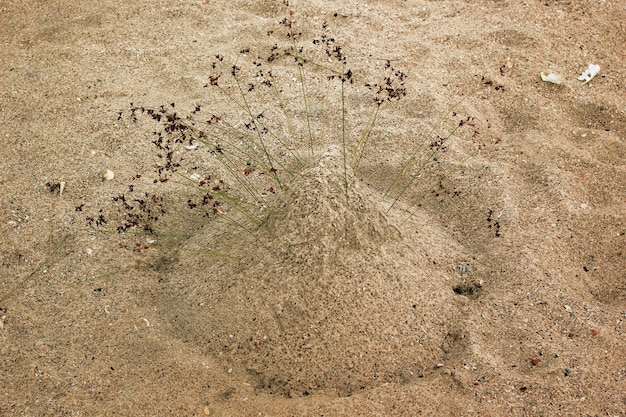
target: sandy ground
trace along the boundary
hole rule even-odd
[[[0,9],[0,416],[88,415],[337,416],[626,416],[626,27],[626,7],[623,1],[310,1],[242,1],[24,2],[1,0]],[[191,187],[175,181],[154,184],[154,124],[142,113],[134,123],[129,103],[154,109],[174,103],[180,114],[190,114],[198,104],[209,114],[230,114],[234,106],[210,82],[226,63],[250,69],[258,53],[280,78],[286,103],[303,102],[294,83],[298,68],[288,56],[267,63],[273,44],[288,45],[284,16],[293,19],[299,43],[314,54],[313,38],[334,37],[355,79],[345,94],[347,140],[353,144],[373,113],[372,91],[363,85],[385,73],[387,62],[405,74],[406,97],[384,106],[358,170],[343,166],[338,83],[312,71],[308,90],[315,137],[327,138],[283,190],[268,190],[268,205],[254,233],[218,229],[226,207],[204,216],[186,206]],[[449,133],[460,120],[467,121],[406,193],[385,194],[392,180],[402,173],[417,143],[436,126]],[[162,194],[164,214],[151,236],[115,232],[124,219],[116,195]],[[259,86],[248,98],[278,130],[284,125]],[[184,168],[223,174],[199,148]],[[576,79],[591,63],[601,65],[600,74],[586,85]],[[541,81],[541,71],[563,75],[561,86]],[[293,116],[297,132],[305,130],[301,117]],[[101,178],[107,168],[116,174],[110,182]],[[432,137],[419,155],[427,157]]]

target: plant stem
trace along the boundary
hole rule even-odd
[[[346,132],[345,109],[345,93],[344,91],[345,79],[342,78],[341,83],[341,97],[342,115],[342,119],[341,123],[342,127],[342,135],[343,157],[344,181],[345,196],[346,198],[346,203],[349,203],[349,188],[347,168],[347,157],[348,159],[346,144]]]
[[[377,105],[373,112],[373,113],[369,120],[368,124],[362,134],[357,145],[354,150],[355,157],[354,155],[352,166],[354,175],[356,175],[361,159],[365,151],[369,138],[369,136],[382,106],[383,105]]]
[[[305,115],[307,124],[309,139],[309,156],[312,157],[314,153],[314,141],[311,124],[309,108],[305,84],[305,80],[304,76],[303,67],[304,58],[300,54],[297,45],[295,35],[294,37],[293,32],[291,37],[293,41],[293,52],[295,56],[296,60],[296,65],[298,68],[299,77],[300,81],[301,92],[303,99],[305,109]]]
[[[234,76],[235,81],[237,85],[240,95],[244,103],[245,108],[251,120],[255,127],[255,131],[259,140],[260,145],[270,167],[270,173],[275,179],[280,188],[284,188],[284,185],[278,176],[274,168],[273,159],[263,139],[261,131],[257,122],[257,118],[253,114],[251,109],[248,104],[244,93],[238,78]]]
[[[24,285],[51,260],[54,255],[58,252],[68,239],[70,235],[66,235],[61,241],[45,259],[29,274],[21,281],[8,292],[0,298],[0,303],[4,301],[10,297],[20,288]]]

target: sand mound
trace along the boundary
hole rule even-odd
[[[435,228],[424,226],[415,231],[418,240],[403,238],[380,207],[381,197],[371,194],[349,175],[349,203],[345,197],[343,160],[338,148],[331,148],[320,156],[316,165],[307,170],[280,199],[257,232],[255,245],[238,245],[244,237],[233,234],[232,239],[233,260],[224,260],[182,253],[178,276],[165,287],[163,302],[179,337],[199,345],[223,361],[224,367],[238,373],[246,373],[251,383],[262,391],[288,396],[305,395],[321,390],[345,395],[387,382],[402,382],[429,372],[444,355],[443,348],[456,309],[451,281],[432,259],[440,255],[429,253],[430,247],[445,247],[445,235]],[[211,232],[199,234],[190,246],[203,247],[211,240]],[[450,247],[449,260],[453,262],[454,251]]]

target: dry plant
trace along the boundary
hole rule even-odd
[[[125,190],[112,196],[117,212],[105,206],[86,219],[97,231],[121,233],[120,247],[139,255],[135,266],[161,270],[177,259],[175,274],[186,277],[179,287],[170,289],[163,274],[168,299],[190,320],[183,330],[195,339],[227,369],[243,369],[253,385],[266,393],[291,397],[329,389],[343,396],[379,383],[404,381],[436,364],[448,334],[445,324],[453,291],[439,291],[446,283],[445,273],[426,255],[429,244],[443,238],[432,225],[421,223],[424,242],[407,241],[399,228],[401,219],[424,221],[428,216],[414,212],[428,194],[440,199],[459,194],[443,180],[461,167],[474,152],[479,129],[473,118],[457,114],[459,102],[421,135],[388,138],[388,132],[405,130],[393,106],[407,95],[407,75],[392,62],[383,60],[373,81],[351,69],[342,44],[322,25],[323,34],[307,41],[288,17],[279,23],[285,35],[263,52],[247,46],[230,59],[214,54],[205,85],[211,102],[195,104],[187,112],[174,102],[154,107],[133,104],[118,117],[152,141],[143,164],[154,168],[153,175],[135,174]],[[440,322],[437,331],[424,331],[415,344],[416,331],[427,322]],[[448,256],[457,257],[458,247],[448,242]],[[378,311],[378,319],[359,320],[370,311]],[[410,145],[398,150],[397,143],[408,138]],[[128,270],[129,264],[116,272],[100,275],[97,279]],[[391,339],[399,341],[394,349],[385,348]],[[385,321],[397,323],[390,333]]]
[[[120,112],[118,118],[143,127],[149,121],[158,127],[152,133],[154,177],[148,179],[144,173],[135,174],[124,192],[111,197],[120,210],[121,217],[111,220],[102,209],[86,218],[89,226],[102,231],[115,231],[135,235],[157,235],[162,246],[177,245],[164,239],[186,237],[195,230],[203,219],[211,219],[212,227],[230,235],[235,227],[256,240],[256,230],[272,210],[276,194],[288,191],[297,185],[306,168],[318,164],[320,156],[328,146],[335,146],[341,159],[343,194],[346,204],[351,204],[351,182],[382,174],[387,179],[379,197],[384,200],[388,211],[401,206],[408,218],[425,196],[447,191],[441,181],[461,166],[463,162],[450,165],[442,171],[439,165],[451,139],[465,126],[474,138],[480,133],[472,117],[457,115],[457,108],[469,95],[462,98],[429,129],[418,138],[410,150],[404,154],[400,169],[392,175],[362,169],[367,161],[374,161],[383,152],[395,152],[377,141],[376,133],[381,115],[406,96],[406,74],[388,59],[380,66],[378,80],[365,81],[351,70],[342,45],[329,31],[326,22],[321,27],[322,34],[305,43],[303,34],[298,32],[291,15],[278,23],[285,35],[264,53],[245,47],[232,61],[221,55],[214,55],[210,74],[204,87],[215,90],[217,97],[210,106],[197,104],[190,112],[181,111],[174,102],[154,107],[132,104],[129,110]],[[354,100],[370,103],[360,124],[353,120],[356,111],[348,106]],[[131,248],[135,251],[147,250],[148,244],[136,242]],[[465,154],[466,160],[477,150],[473,150]],[[187,229],[176,227],[185,224]]]

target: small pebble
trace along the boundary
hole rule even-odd
[[[109,181],[114,179],[115,177],[115,173],[109,169],[107,169],[102,175],[103,180]]]

